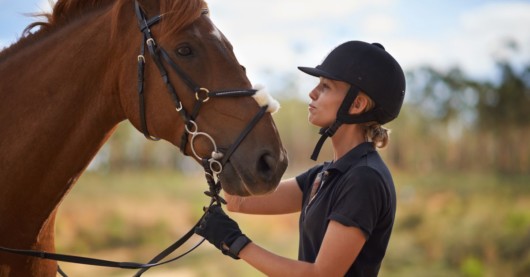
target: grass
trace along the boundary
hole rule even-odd
[[[187,176],[168,171],[128,171],[117,173],[86,172],[81,178],[63,202],[59,211],[56,226],[56,243],[58,252],[119,261],[146,262],[187,232],[202,215],[202,207],[209,203],[209,199],[202,193],[207,187],[203,176],[199,173]],[[256,271],[241,262],[237,262],[223,255],[206,242],[197,250],[180,261],[151,270],[144,276],[256,276]],[[260,226],[253,223],[257,220],[255,216],[233,215],[248,235],[255,241],[260,241],[273,251],[296,258],[297,245],[292,243],[296,240],[297,216],[259,217]],[[69,274],[73,276],[132,276],[130,270],[108,269],[62,263],[61,267]],[[182,249],[187,249],[200,240],[196,235]]]
[[[445,173],[423,174],[395,171],[395,179],[398,196],[397,220],[380,276],[530,276],[530,200],[528,176],[500,176],[478,173]],[[56,229],[56,243],[58,252],[122,261],[146,262],[190,229],[202,213],[201,207],[208,204],[208,198],[201,193],[207,188],[202,173],[185,175],[172,171],[156,171],[86,172],[65,199],[59,211]],[[263,276],[243,262],[233,260],[221,254],[208,243],[204,243],[199,249],[177,262],[150,270],[145,276]],[[274,216],[255,216],[232,214],[245,233],[260,245],[278,254],[295,259],[297,255],[298,239],[298,215]],[[60,265],[70,276],[132,276],[134,271],[66,264]],[[200,241],[195,235],[185,249]]]

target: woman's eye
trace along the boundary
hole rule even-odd
[[[192,51],[190,47],[181,47],[177,49],[177,53],[181,56],[188,56],[192,54]]]

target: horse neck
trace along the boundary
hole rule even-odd
[[[110,62],[117,58],[112,56],[108,46],[110,19],[102,10],[96,17],[81,19],[59,29],[23,48],[18,52],[0,62],[0,74],[3,80],[0,86],[0,120],[3,134],[0,139],[0,177],[2,181],[0,185],[0,226],[19,226],[18,230],[27,230],[29,234],[34,232],[33,228],[41,226],[77,178],[81,174],[115,127],[124,117],[120,104],[116,81],[116,65]],[[20,209],[20,205],[30,204],[32,209]],[[0,238],[5,230],[0,227]],[[29,226],[20,224],[34,224]],[[22,223],[20,218],[25,218]],[[9,201],[5,199],[17,199]]]

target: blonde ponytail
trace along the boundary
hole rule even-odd
[[[365,133],[365,137],[366,141],[371,142],[373,143],[375,147],[379,148],[383,148],[387,145],[389,141],[389,137],[391,130],[386,128],[379,124],[374,122],[373,121],[371,125],[365,125],[364,127]]]
[[[384,127],[380,124],[374,121],[363,124],[363,127],[365,135],[365,140],[368,142],[372,142],[375,147],[379,148],[383,148],[387,145],[389,141],[389,137],[391,130]],[[366,107],[363,112],[366,112],[371,110],[375,107],[375,103],[369,96],[362,92],[359,94],[367,98],[367,103]]]

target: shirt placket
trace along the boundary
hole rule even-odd
[[[326,183],[329,173],[326,169],[326,171],[320,172],[315,179],[311,190],[310,199],[305,209],[305,214],[307,214],[307,212],[310,207],[313,203],[315,199]]]

